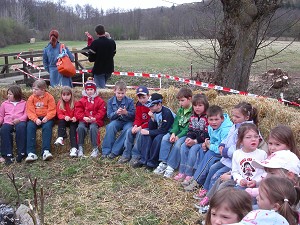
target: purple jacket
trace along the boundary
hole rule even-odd
[[[0,124],[12,124],[10,125],[14,124],[12,123],[14,119],[18,119],[21,121],[27,121],[26,106],[26,101],[24,100],[22,100],[16,104],[16,106],[9,101],[7,100],[1,104],[0,111]]]

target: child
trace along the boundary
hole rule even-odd
[[[72,157],[76,157],[78,153],[78,147],[76,139],[76,130],[78,125],[77,120],[74,114],[75,108],[75,102],[71,87],[65,86],[63,86],[61,92],[61,97],[57,104],[57,109],[56,107],[57,112],[58,122],[58,137],[55,142],[54,144],[59,145],[64,145],[63,139],[67,136],[66,131],[66,127],[68,126],[70,128],[69,135],[71,145],[70,156]]]
[[[159,161],[162,161],[159,165],[154,171],[154,173],[159,174],[164,174],[164,177],[168,178],[172,177],[175,169],[179,166],[180,160],[180,146],[184,143],[188,129],[189,121],[190,117],[192,113],[192,106],[191,102],[193,93],[189,88],[184,87],[179,90],[176,96],[179,102],[180,106],[175,118],[172,128],[169,133],[165,134],[163,138],[161,144],[159,156]]]
[[[1,140],[2,154],[5,160],[6,164],[10,165],[13,161],[13,137],[12,133],[15,129],[16,134],[17,156],[16,161],[20,163],[24,157],[25,159],[26,147],[26,126],[27,122],[26,105],[26,101],[22,99],[22,91],[20,87],[16,85],[12,85],[14,86],[9,87],[7,91],[7,100],[2,103],[0,109],[0,115],[1,135]]]
[[[98,136],[99,132],[98,131],[99,127],[104,126],[104,119],[106,112],[106,105],[104,100],[100,97],[98,95],[96,84],[91,76],[89,77],[84,86],[84,90],[82,92],[82,98],[76,103],[75,108],[75,117],[79,124],[77,129],[78,137],[78,148],[77,157],[84,157],[84,151],[83,147],[88,128],[89,130],[92,147],[91,157],[95,158],[99,155],[98,144]]]
[[[222,157],[221,160],[210,167],[209,172],[203,185],[203,189],[199,191],[199,197],[202,198],[206,195],[207,191],[211,188],[216,180],[223,174],[231,170],[232,162],[232,157],[233,153],[236,149],[238,130],[241,125],[245,123],[253,123],[257,125],[258,121],[257,109],[250,104],[246,102],[242,102],[233,107],[231,114],[232,118],[233,125],[229,131],[227,138],[223,140],[219,146],[219,151]],[[205,202],[209,199],[204,198],[200,203],[200,205],[205,205],[209,202]]]
[[[133,121],[135,116],[135,112],[134,103],[133,99],[126,96],[126,84],[122,81],[118,81],[115,85],[114,90],[115,96],[109,99],[107,103],[107,116],[111,121],[106,127],[106,133],[102,145],[102,158],[106,158],[113,159],[122,153],[123,148],[127,130],[132,127]],[[122,130],[122,131],[116,140],[116,133]]]
[[[275,176],[271,176],[262,180],[262,181],[259,187],[259,194],[257,198],[257,202],[260,209],[273,210],[277,212],[283,216],[287,220],[290,225],[298,225],[298,213],[295,209],[295,206],[298,204],[300,191],[299,187],[294,187],[293,183],[289,179]]]
[[[208,133],[207,129],[208,123],[206,112],[209,106],[208,100],[204,94],[195,94],[192,99],[193,110],[193,114],[190,119],[188,132],[187,137],[185,141],[181,146],[181,159],[180,163],[179,172],[174,178],[175,180],[188,182],[192,177],[194,171],[193,167],[195,163],[197,158],[198,150],[200,149],[200,145],[204,142],[207,137],[208,139]]]
[[[141,158],[138,160],[131,160],[131,165],[135,168],[140,167],[145,165],[147,168],[152,169],[156,168],[158,165],[158,159],[161,141],[163,137],[170,129],[174,121],[175,116],[172,111],[168,108],[162,105],[163,97],[162,95],[157,93],[153,93],[149,99],[146,105],[150,109],[149,113],[150,119],[148,123],[150,129],[141,129],[140,134],[137,139],[132,151],[135,152],[141,152]]]
[[[224,188],[216,193],[211,200],[211,204],[205,219],[205,225],[217,225],[234,223],[238,222],[248,213],[252,210],[252,202],[251,198],[245,191],[232,188]]]
[[[28,157],[24,160],[27,162],[32,162],[38,159],[36,152],[36,130],[42,126],[42,157],[44,161],[52,159],[53,157],[50,150],[51,146],[52,133],[53,119],[56,115],[56,106],[54,98],[51,94],[46,91],[47,85],[45,81],[41,79],[39,79],[34,82],[32,87],[33,93],[27,100],[26,110],[29,120],[27,124],[27,151]]]
[[[208,131],[210,139],[206,139],[202,145],[198,155],[199,159],[201,160],[199,165],[196,167],[197,169],[193,176],[193,179],[190,179],[188,183],[183,182],[184,190],[189,191],[193,191],[197,188],[204,183],[210,167],[215,163],[220,160],[221,156],[219,152],[218,148],[222,140],[226,138],[231,127],[232,127],[232,123],[229,118],[228,114],[224,113],[221,107],[214,105],[208,108],[207,113],[209,126],[208,127]]]
[[[124,163],[128,162],[131,158],[132,156],[133,160],[133,161],[139,159],[141,155],[139,151],[136,151],[132,152],[132,148],[134,143],[134,139],[137,135],[141,135],[140,134],[141,129],[145,129],[148,128],[148,122],[150,118],[151,117],[147,114],[149,113],[149,108],[145,106],[149,98],[149,92],[146,86],[141,86],[136,89],[136,94],[138,98],[138,102],[136,104],[136,110],[135,119],[133,123],[133,127],[129,128],[126,132],[126,136],[124,144],[124,151],[122,155],[118,161],[118,163]]]

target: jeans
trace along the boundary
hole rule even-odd
[[[111,75],[112,74],[94,74],[94,80],[98,88],[105,88],[106,83],[108,79]]]
[[[173,144],[172,150],[171,148],[167,162],[167,165],[174,169],[177,169],[179,166],[181,160],[181,156],[180,151],[182,144],[184,144],[184,142],[186,138],[186,136],[184,136],[180,138]]]
[[[219,161],[220,161],[221,157],[220,154],[216,154],[215,152],[209,150],[205,152],[203,152],[204,156],[199,165],[193,177],[194,177],[194,180],[196,180],[198,184],[203,185],[208,174],[210,167],[215,163]]]
[[[90,137],[93,149],[98,147],[99,142],[98,141],[99,128],[97,124],[95,123],[88,124],[84,122],[79,122],[79,124],[77,128],[78,138],[78,146],[80,146],[82,147],[84,143],[84,140],[86,136],[89,127],[89,129]]]
[[[36,123],[31,120],[30,119],[27,123],[27,146],[26,150],[27,154],[32,153],[36,154],[36,130],[41,127],[42,129],[42,149],[41,153],[43,156],[44,151],[47,150],[50,152],[51,148],[52,133],[53,121],[54,120],[50,120],[45,123],[42,123],[40,126],[36,125]]]
[[[211,188],[219,177],[223,174],[231,170],[230,169],[230,168],[226,166],[222,163],[220,161],[218,162],[217,162],[210,167],[209,171],[204,184],[203,183],[203,188],[206,190],[210,190]]]
[[[3,124],[1,128],[1,137],[2,155],[10,157],[13,157],[13,136],[12,131],[13,133],[15,128],[16,135],[15,137],[17,148],[17,154],[20,155],[25,155],[26,151],[26,127],[27,123],[25,122],[19,122],[19,123],[15,125],[7,124]]]
[[[72,149],[73,148],[78,148],[76,137],[76,131],[78,124],[76,121],[75,123],[71,121],[59,120],[58,123],[58,137],[62,137],[65,138],[67,137],[66,128],[67,127],[69,127],[69,137]]]
[[[133,134],[132,131],[132,127],[128,129],[126,133],[126,136],[124,144],[124,150],[122,156],[125,158],[130,159],[131,157],[134,158],[139,158],[141,157],[141,153],[139,148],[135,147],[134,149],[134,139],[136,140],[136,144],[140,138],[141,134],[140,132]]]
[[[105,155],[112,153],[115,155],[121,155],[124,146],[124,142],[126,137],[127,130],[132,127],[132,122],[116,120],[112,120],[106,127],[106,132],[102,145],[102,154]],[[116,140],[116,135],[121,129],[122,131],[117,139]]]
[[[199,148],[201,148],[199,144],[196,144],[190,147],[189,147],[184,143],[183,143],[180,150],[181,158],[179,170],[179,172],[188,176],[193,176],[194,172],[194,165],[197,159],[197,157],[199,150],[203,151]]]

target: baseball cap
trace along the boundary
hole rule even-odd
[[[150,97],[146,104],[144,105],[149,108],[155,105],[155,104],[162,103],[163,96],[161,94],[157,93],[153,93]]]
[[[148,91],[147,87],[143,86],[139,86],[136,90],[136,95],[148,95],[149,93],[149,89]]]
[[[289,225],[288,221],[281,215],[273,210],[264,210],[258,209],[260,210],[254,210],[248,213],[240,222],[231,224],[229,225],[254,225],[252,224],[261,225]]]
[[[297,156],[289,150],[282,150],[273,153],[264,160],[262,161],[254,161],[253,160],[252,165],[257,168],[282,168],[292,172],[295,174],[299,175],[300,173],[300,162]]]

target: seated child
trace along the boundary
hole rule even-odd
[[[150,169],[157,167],[158,163],[158,159],[161,141],[163,137],[170,129],[174,121],[175,114],[168,108],[162,105],[163,97],[162,95],[157,93],[153,93],[150,98],[146,106],[150,108],[149,114],[150,118],[148,123],[149,129],[142,129],[139,136],[138,136],[135,144],[133,148],[133,152],[141,152],[141,159],[131,160],[131,164],[134,168],[138,167],[145,166]]]
[[[149,113],[149,108],[145,106],[149,98],[149,92],[146,86],[141,86],[136,89],[136,94],[138,98],[138,102],[136,104],[136,110],[135,119],[133,123],[133,127],[129,128],[127,131],[125,140],[124,145],[124,151],[122,155],[118,161],[118,163],[124,163],[128,162],[132,157],[133,159],[134,160],[138,160],[142,154],[138,151],[133,151],[132,153],[132,149],[134,142],[135,137],[140,134],[141,129],[145,129],[148,128],[148,122],[150,118],[151,117],[147,114]],[[135,150],[137,150],[136,147]]]
[[[50,148],[51,148],[52,130],[53,125],[54,121],[53,120],[56,115],[56,106],[54,98],[51,94],[47,92],[47,85],[45,81],[41,79],[34,81],[32,88],[33,94],[28,98],[26,108],[26,112],[28,116],[29,120],[27,124],[27,146],[26,150],[28,155],[25,161],[28,162],[32,162],[38,159],[36,152],[36,131],[38,128],[42,128],[42,149],[41,153],[44,161],[49,160],[53,158]]]
[[[13,163],[13,136],[12,134],[15,130],[16,134],[15,138],[17,147],[17,156],[16,161],[20,163],[24,157],[25,159],[26,151],[26,126],[27,122],[26,105],[26,101],[22,99],[22,91],[20,87],[16,85],[12,85],[14,86],[9,87],[7,91],[7,99],[1,104],[0,111],[0,115],[1,135],[1,142],[2,154],[4,158],[7,165]]]
[[[161,144],[159,156],[159,161],[162,161],[159,165],[154,171],[154,173],[164,175],[164,177],[170,178],[173,176],[174,170],[178,168],[180,161],[180,149],[186,138],[186,135],[188,131],[189,120],[192,113],[192,106],[191,102],[193,93],[189,88],[184,87],[179,90],[176,96],[179,102],[180,106],[175,118],[172,128],[169,133],[165,134],[163,138]]]
[[[106,104],[104,100],[98,95],[96,84],[91,76],[89,77],[84,86],[84,90],[82,92],[82,98],[76,103],[75,108],[75,117],[79,122],[77,130],[78,136],[78,148],[77,157],[84,157],[84,147],[83,149],[84,141],[89,128],[90,137],[92,146],[92,150],[91,157],[95,158],[98,156],[99,152],[98,146],[99,142],[99,127],[104,126],[104,119],[106,112]]]
[[[110,119],[110,123],[106,125],[106,131],[105,136],[103,140],[102,147],[102,158],[106,158],[113,159],[118,156],[122,153],[127,130],[131,128],[135,117],[135,110],[134,103],[133,99],[126,96],[126,84],[122,81],[117,81],[114,88],[114,93],[115,93],[114,97],[110,98],[107,103],[107,117]],[[121,131],[120,135],[116,139],[116,133]]]

